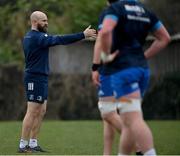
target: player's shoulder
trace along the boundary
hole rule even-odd
[[[108,7],[107,12],[109,11],[112,12],[120,13],[124,12],[125,9],[124,8],[125,1],[118,1],[113,3]]]
[[[127,6],[134,8],[132,7],[134,6],[138,6],[143,8],[146,9],[146,8],[141,2],[134,0],[129,1],[127,0],[121,0],[123,1],[118,1],[112,4],[111,7],[112,8],[116,10],[117,10],[121,11],[126,10]]]
[[[124,7],[125,4],[129,2],[127,1],[118,1],[113,3],[112,3],[111,7],[116,8],[120,8]]]
[[[146,13],[147,14],[151,15],[151,14],[155,15],[155,14],[152,10],[142,3],[138,1],[136,2],[138,6],[144,9]]]
[[[104,18],[106,15],[107,11],[107,7],[105,7],[101,12],[98,19],[98,23],[101,24],[102,24],[102,22]]]
[[[100,18],[106,15],[108,8],[109,7],[105,7],[101,12],[99,18]]]

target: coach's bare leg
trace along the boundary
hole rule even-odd
[[[114,139],[115,131],[115,130],[112,126],[112,125],[105,121],[103,121],[104,129],[104,150],[103,155],[111,155],[112,147]]]
[[[42,123],[42,121],[46,112],[47,102],[46,100],[42,105],[41,108],[40,112],[38,116],[35,120],[33,126],[31,130],[29,144],[30,147],[33,148],[37,146],[38,146],[38,140],[37,142],[38,134],[39,134]]]
[[[31,130],[30,137],[32,139],[37,139],[39,132],[41,127],[42,121],[46,112],[47,102],[46,100],[42,105],[38,118],[36,118],[32,128]]]
[[[28,102],[27,107],[27,111],[23,121],[22,130],[22,138],[25,139],[29,139],[31,130],[32,130],[33,125],[35,120],[39,115],[40,114],[42,105],[34,102]]]
[[[34,122],[37,117],[38,117],[41,110],[41,106],[42,107],[40,104],[33,102],[28,102],[27,105],[27,111],[22,124],[22,131],[21,135],[20,148],[24,148],[22,147],[25,146],[30,137],[30,133],[32,129],[33,125]]]
[[[125,127],[128,128],[131,133],[131,135],[138,146],[143,153],[145,153],[150,150],[153,149],[154,151],[154,147],[152,134],[149,128],[145,122],[142,115],[142,112],[138,111],[135,111],[131,112],[127,112],[121,113],[121,117],[123,121]],[[140,100],[140,95],[139,91],[137,91],[123,98],[126,100],[131,100],[136,98]],[[121,148],[121,152],[124,154],[131,154]]]

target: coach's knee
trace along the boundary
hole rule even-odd
[[[41,106],[40,117],[43,118],[45,116],[46,112],[47,104],[47,100],[45,100],[43,104]]]
[[[37,118],[41,112],[41,110],[39,109],[32,109],[28,111],[27,112],[27,113],[30,117],[35,118]]]
[[[41,105],[36,103],[33,103],[28,105],[27,114],[31,116],[32,118],[36,118],[40,115],[42,110],[42,106]]]
[[[42,119],[44,117],[46,113],[46,109],[44,107],[40,112],[40,114],[39,114]]]

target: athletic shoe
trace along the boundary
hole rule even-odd
[[[18,153],[32,153],[32,152],[29,146],[27,144],[24,148],[20,148],[19,146]]]
[[[137,154],[135,155],[141,155],[142,156],[144,154],[140,151],[135,153]]]
[[[33,152],[48,152],[44,150],[39,146],[38,146],[31,148],[30,146],[30,150]]]

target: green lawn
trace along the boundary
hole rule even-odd
[[[101,121],[45,121],[42,126],[40,137],[39,141],[40,141],[41,146],[50,151],[50,153],[44,153],[44,154],[67,155],[101,155],[103,147],[102,142],[102,125]],[[153,132],[155,143],[157,150],[158,154],[165,155],[180,155],[180,121],[149,121],[148,123],[151,128]],[[21,129],[21,122],[0,122],[0,155],[14,155],[19,153],[16,153],[19,142],[19,138]],[[113,154],[117,154],[118,134],[114,145]]]

